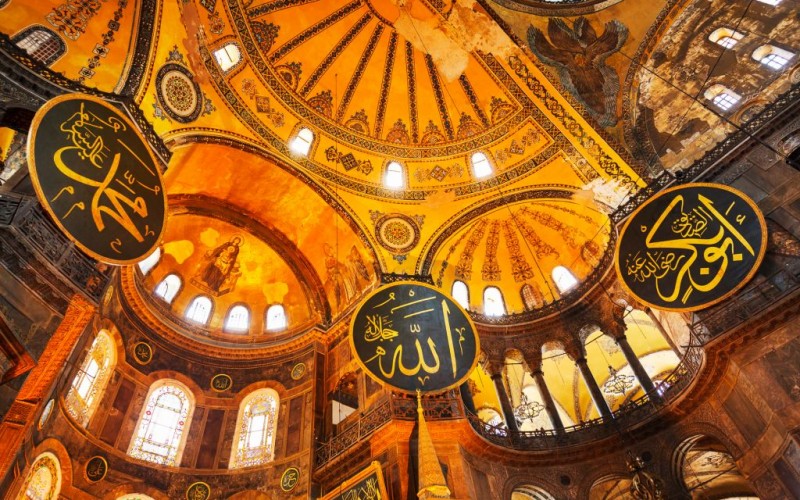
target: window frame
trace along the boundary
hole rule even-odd
[[[210,323],[215,310],[215,304],[213,300],[210,296],[203,294],[199,294],[190,300],[185,310],[184,309],[183,319],[193,324],[207,327]],[[197,302],[196,301],[204,299],[208,301],[209,307],[207,316],[204,321],[199,321],[189,316],[190,312]]]
[[[281,402],[280,396],[276,390],[271,388],[261,388],[248,393],[239,404],[234,437],[232,442],[228,469],[233,470],[262,466],[273,462],[275,458],[275,448],[278,432],[278,424],[280,416]],[[265,422],[264,435],[261,446],[247,446],[240,450],[240,445],[249,441],[248,437],[251,432],[250,426],[247,427],[247,433],[243,438],[245,412],[252,401],[263,396],[271,397],[274,405],[274,417],[269,421]],[[266,447],[266,455],[256,459],[245,457],[247,450],[255,450]],[[271,434],[271,444],[266,443]]]
[[[68,50],[67,45],[63,38],[56,32],[42,25],[35,24],[25,28],[11,38],[11,42],[17,47],[28,55],[32,59],[48,67],[53,64],[66,54]],[[53,53],[44,58],[37,57],[33,55],[43,47],[38,46],[30,53],[27,48],[23,48],[18,44],[37,32],[42,32],[47,34],[53,42],[58,46]]]
[[[71,417],[77,421],[82,427],[86,428],[94,415],[102,399],[117,363],[117,355],[115,339],[107,329],[101,329],[97,333],[90,346],[85,353],[82,361],[74,373],[64,400],[65,408]],[[92,362],[97,366],[97,373],[92,377],[88,369]],[[85,394],[81,394],[81,387],[84,387],[84,382],[91,377]],[[102,355],[103,364],[101,365],[97,362],[99,355]],[[105,352],[98,352],[101,348]]]
[[[252,312],[249,306],[246,303],[238,302],[231,305],[226,313],[223,325],[223,331],[227,333],[238,334],[246,334],[250,332],[252,327]],[[241,329],[233,329],[228,325],[233,311],[238,308],[245,309],[247,315],[245,328]]]
[[[396,160],[388,160],[383,168],[382,179],[382,186],[386,189],[393,191],[398,191],[407,189],[408,185],[408,176],[406,167],[400,162]],[[395,164],[399,168],[400,182],[395,185],[389,183],[390,174],[396,174],[397,172],[390,170]]]
[[[175,379],[161,379],[150,385],[144,404],[140,411],[126,455],[132,458],[153,464],[171,466],[179,466],[189,433],[193,416],[196,406],[196,402],[194,394],[186,385]],[[166,455],[163,462],[153,460],[137,455],[142,454],[150,454],[156,456],[153,452],[144,450],[144,438],[138,437],[146,434],[153,422],[153,417],[147,415],[151,399],[155,393],[165,387],[171,387],[181,391],[185,395],[188,408],[184,415],[180,415],[183,423],[177,423],[181,428],[177,444],[168,446],[176,450],[172,456]],[[142,432],[141,431],[146,418],[150,419],[147,423],[148,427]],[[173,437],[178,428],[172,428]],[[140,438],[142,442],[138,445]]]
[[[173,304],[178,295],[182,290],[184,286],[184,281],[180,274],[173,272],[163,277],[156,285],[153,290],[153,295],[165,303],[169,305]],[[166,297],[159,294],[158,290],[163,283],[171,276],[174,276],[178,279],[179,285],[177,289],[168,301]]]
[[[275,303],[268,306],[264,314],[264,331],[270,333],[280,332],[288,329],[289,325],[289,321],[285,306],[281,303]],[[279,307],[282,311],[283,321],[283,325],[278,328],[270,328],[269,316],[271,309]]]
[[[228,76],[239,66],[244,62],[244,55],[242,50],[238,43],[229,39],[219,44],[212,52],[214,59],[222,74]],[[218,56],[219,53],[224,53],[232,64],[230,66],[224,67]],[[238,52],[238,60],[234,61],[227,49],[227,48],[231,46],[235,47]]]
[[[474,151],[469,157],[470,170],[472,175],[475,179],[486,179],[494,175],[495,171],[495,167],[492,161],[490,160],[489,155],[482,151]],[[488,166],[489,169],[487,173],[481,175],[480,176],[476,170],[475,156],[481,155],[484,161]]]
[[[316,135],[310,127],[300,124],[287,142],[287,147],[292,155],[306,158],[310,157],[316,140]],[[302,136],[304,131],[306,131],[311,135],[310,140]],[[301,150],[298,146],[300,140],[304,144],[308,145]]]
[[[503,295],[502,291],[499,287],[491,285],[484,288],[482,296],[483,300],[483,315],[487,317],[500,317],[505,316],[509,314],[507,305]],[[491,290],[497,290],[498,295],[500,299],[500,305],[502,308],[502,313],[498,314],[492,313],[487,312],[486,303],[487,305],[487,293]]]
[[[451,287],[450,295],[453,300],[460,305],[466,310],[469,311],[471,302],[470,301],[470,293],[469,286],[462,280],[455,279],[452,284]],[[463,284],[466,295],[466,306],[463,304],[456,298],[455,289],[457,283]]]

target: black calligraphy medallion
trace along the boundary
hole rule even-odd
[[[480,349],[475,327],[467,314],[457,303],[434,287],[422,283],[405,281],[393,283],[374,292],[361,303],[351,323],[350,342],[357,359],[367,373],[378,381],[402,392],[412,393],[418,390],[427,393],[441,392],[461,384],[470,374],[477,362]]]
[[[702,183],[694,183],[667,189],[646,202],[632,214],[621,231],[616,250],[615,265],[618,275],[626,288],[640,301],[658,309],[677,311],[694,311],[713,305],[733,294],[748,282],[757,270],[766,249],[767,230],[763,216],[755,203],[742,193],[725,185]]]
[[[153,356],[153,352],[151,346],[144,342],[139,342],[134,345],[132,350],[134,358],[137,363],[141,365],[145,365],[149,364],[152,360]]]
[[[211,496],[211,488],[207,483],[203,482],[195,482],[188,487],[186,491],[186,500],[208,500]]]
[[[300,473],[299,469],[296,467],[288,467],[282,474],[280,481],[281,488],[284,492],[288,492],[294,489],[299,481]]]
[[[216,374],[211,380],[210,386],[213,391],[218,392],[222,392],[226,391],[231,388],[233,383],[232,379],[229,375],[225,374]]]
[[[108,471],[108,465],[106,460],[101,456],[94,456],[88,460],[85,466],[85,474],[88,481],[93,482],[97,482],[105,478]]]
[[[389,498],[386,489],[381,467],[378,461],[373,461],[368,467],[359,472],[354,476],[347,480],[339,487],[324,496],[319,500],[384,500]]]
[[[46,103],[36,114],[32,124],[27,147],[31,176],[39,201],[62,231],[82,250],[95,259],[112,264],[133,264],[151,253],[160,241],[166,220],[167,202],[158,163],[134,125],[120,112],[100,99],[85,95],[72,94],[60,96]]]

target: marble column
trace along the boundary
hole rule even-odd
[[[580,357],[575,362],[581,373],[583,379],[589,391],[591,397],[597,409],[602,417],[608,419],[612,418],[612,413],[589,367],[585,357]]]
[[[551,394],[544,378],[541,368],[536,368],[531,374],[536,383],[545,406],[549,418],[556,432],[563,433],[565,429],[562,421],[558,412]]]
[[[629,344],[624,334],[615,339],[622,352],[632,369],[635,376],[646,393],[650,395],[651,398],[660,399],[660,397],[655,391],[655,387],[650,377],[645,370],[638,357]]]
[[[519,429],[513,411],[513,407],[505,386],[502,375],[503,365],[493,363],[487,366],[491,378],[494,383],[499,401],[500,401],[502,412],[508,428],[512,431],[518,431]]]
[[[466,410],[470,413],[477,415],[477,411],[476,410],[472,393],[469,387],[469,380],[460,385],[459,389],[462,400]]]

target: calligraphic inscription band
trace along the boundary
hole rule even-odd
[[[354,476],[346,481],[339,487],[324,496],[319,500],[385,500],[389,498],[385,485],[381,467],[378,461],[373,461],[368,467],[362,470]]]
[[[661,310],[690,311],[702,309],[717,303],[734,293],[747,283],[757,270],[766,251],[767,231],[763,216],[755,203],[742,193],[725,185],[702,183],[694,183],[667,189],[646,202],[632,214],[622,229],[616,248],[615,265],[619,277],[624,285],[639,301]]]
[[[53,99],[44,105],[35,115],[28,138],[27,150],[31,176],[39,201],[62,231],[82,250],[93,258],[111,264],[133,264],[151,253],[160,241],[166,220],[167,201],[157,161],[133,124],[122,113],[96,97],[69,93]]]
[[[367,373],[379,382],[402,392],[413,393],[418,390],[428,393],[442,392],[463,383],[475,367],[480,349],[475,327],[467,314],[457,303],[434,287],[417,282],[401,281],[380,288],[365,299],[359,307],[350,325],[350,343],[357,360]]]

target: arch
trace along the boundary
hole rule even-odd
[[[493,168],[488,158],[484,153],[479,151],[472,154],[470,160],[472,166],[473,174],[476,178],[482,178],[490,176],[493,172]]]
[[[174,466],[179,464],[188,433],[188,425],[191,421],[195,405],[194,395],[187,386],[174,379],[163,379],[152,384],[145,399],[145,404],[140,414],[127,454],[134,458],[162,465]]]
[[[543,488],[536,486],[527,484],[525,485],[515,487],[511,494],[511,500],[555,500],[555,498]]]
[[[173,273],[166,276],[156,287],[153,294],[163,300],[170,305],[182,287],[182,281],[179,275]]]
[[[136,264],[143,275],[147,275],[158,263],[160,261],[162,252],[160,247],[157,247],[152,253]]]
[[[81,426],[86,427],[100,402],[117,362],[117,353],[115,343],[106,329],[99,331],[86,354],[73,379],[64,402],[67,411]]]
[[[66,53],[67,49],[66,44],[62,38],[56,33],[49,29],[39,25],[35,25],[27,28],[18,34],[14,36],[11,40],[16,46],[23,50],[32,58],[44,65],[48,67]]]
[[[760,46],[753,51],[752,56],[753,59],[774,70],[780,70],[787,66],[790,60],[794,58],[795,54],[787,50],[768,44]]]
[[[468,286],[464,282],[459,280],[455,280],[451,288],[451,296],[460,306],[466,310],[469,310],[469,291]]]
[[[267,310],[265,314],[265,323],[267,331],[279,331],[287,328],[288,324],[284,306],[281,304],[272,304]]]
[[[58,458],[52,452],[44,452],[37,456],[32,464],[17,498],[21,500],[28,499],[37,500],[54,499],[59,497],[62,483],[62,476],[60,463]]]
[[[739,32],[733,29],[726,27],[721,27],[712,32],[708,37],[709,41],[717,44],[726,49],[731,49],[744,37],[744,33]]]
[[[239,333],[245,333],[249,331],[250,327],[250,312],[247,306],[243,304],[234,304],[227,313],[224,325],[224,330],[228,332]]]
[[[314,140],[314,134],[308,127],[301,127],[289,142],[289,149],[294,153],[303,156],[308,156]]]
[[[740,472],[734,458],[724,443],[715,437],[704,434],[695,434],[681,441],[674,451],[671,466],[674,475],[692,498],[709,498],[756,497],[755,493],[745,478]]]
[[[229,73],[234,68],[240,64],[242,60],[241,50],[237,44],[233,42],[227,42],[218,49],[214,50],[213,54],[216,61],[223,73]]]
[[[554,282],[560,293],[563,294],[573,289],[578,285],[578,281],[574,274],[569,269],[564,266],[558,265],[553,268],[551,275]]]
[[[625,500],[632,497],[630,490],[631,482],[631,478],[618,474],[611,474],[602,477],[594,481],[589,491],[588,500]]]
[[[274,389],[263,388],[248,394],[240,404],[230,459],[230,469],[250,467],[264,464],[273,461],[280,397]]]
[[[484,315],[489,316],[502,316],[506,314],[506,309],[502,293],[499,288],[492,286],[484,288],[483,301]]]
[[[207,325],[210,319],[213,308],[213,303],[210,297],[203,295],[199,295],[191,301],[185,312],[185,318],[190,321],[203,325]]]
[[[541,307],[545,304],[544,296],[538,288],[538,287],[525,282],[520,289],[520,295],[522,299],[524,307],[528,311]]]
[[[404,168],[398,161],[389,161],[384,171],[383,182],[384,186],[390,189],[403,189],[406,185],[406,177]]]

